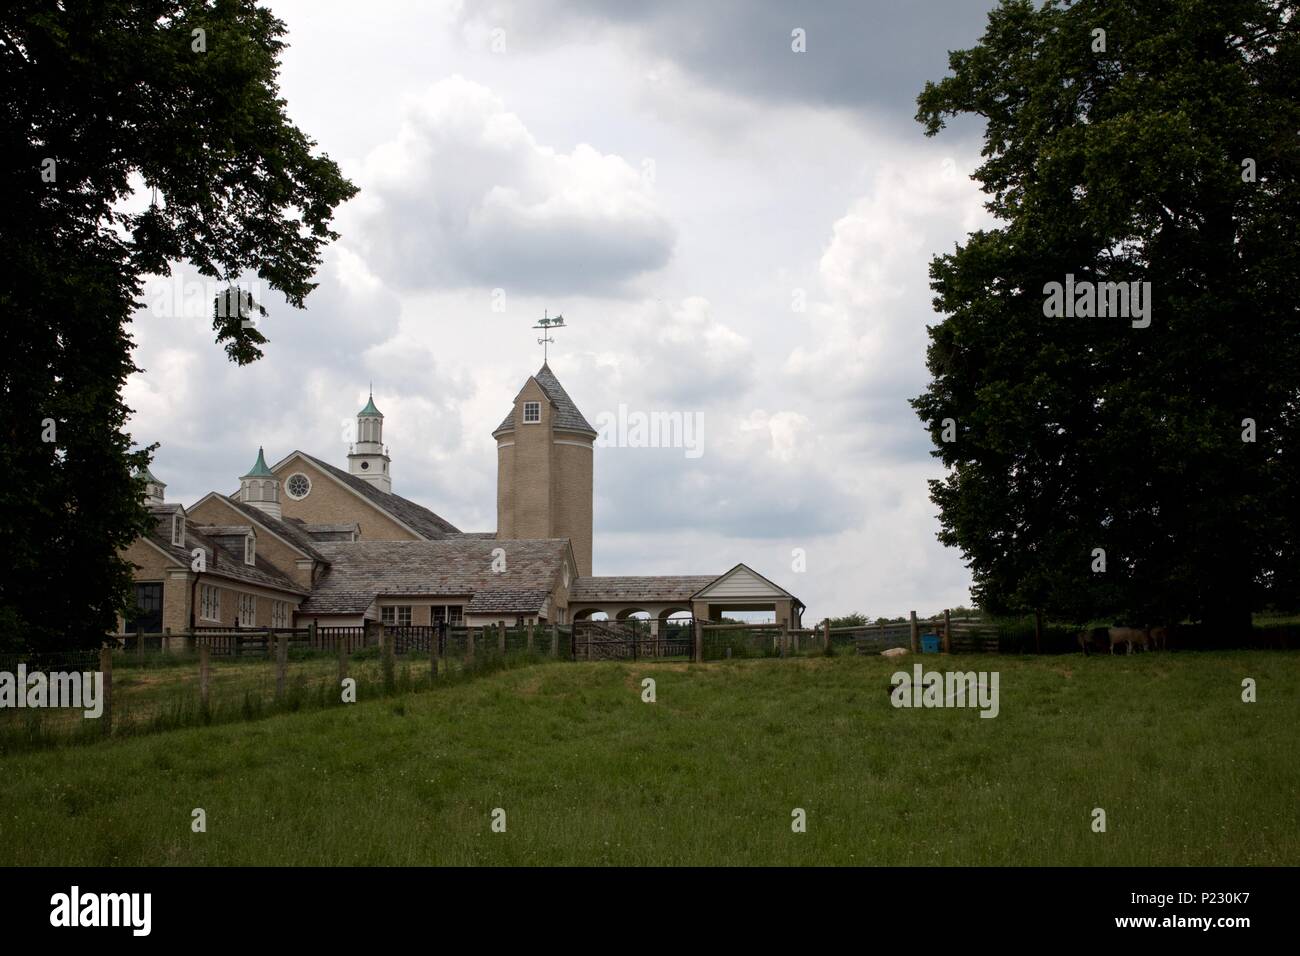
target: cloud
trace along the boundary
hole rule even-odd
[[[539,144],[517,115],[487,88],[457,75],[436,83],[410,104],[396,138],[375,148],[366,158],[360,179],[363,190],[358,206],[359,238],[370,266],[388,281],[407,290],[485,286],[517,293],[556,291],[585,294],[616,292],[636,276],[662,267],[670,259],[676,231],[655,199],[652,179],[623,159],[581,142],[567,153]]]
[[[518,48],[540,46],[540,37],[560,38],[589,43],[606,33],[645,58],[674,61],[703,84],[759,99],[912,116],[916,109],[915,100],[926,80],[937,80],[947,72],[947,50],[972,47],[979,38],[995,0],[825,0],[796,7],[780,0],[719,0],[705,4],[692,0],[615,4],[599,0],[497,0],[491,3],[466,3],[461,18],[469,32],[503,28]],[[792,31],[804,30],[806,52],[794,53]]]

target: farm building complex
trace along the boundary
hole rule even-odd
[[[291,627],[309,624],[356,626],[371,621],[388,625],[569,623],[592,616],[717,619],[734,611],[769,611],[777,622],[799,628],[803,604],[789,592],[741,563],[722,574],[593,577],[593,471],[597,435],[546,364],[523,385],[504,421],[492,432],[497,444],[497,531],[465,533],[431,510],[394,492],[383,416],[371,398],[357,415],[355,438],[344,469],[298,449],[269,465],[261,449],[233,495],[212,491],[188,507],[165,499],[165,484],[149,472],[141,475],[146,501],[157,522],[124,552],[134,566],[137,613],[119,622],[123,630],[178,634],[204,627]]]

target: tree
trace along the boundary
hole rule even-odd
[[[249,0],[163,0],[55,5],[31,0],[7,4],[0,16],[0,159],[9,193],[0,205],[0,259],[7,264],[0,302],[6,321],[3,366],[0,519],[5,544],[0,562],[0,642],[13,646],[54,647],[97,644],[130,599],[131,568],[117,553],[150,525],[134,471],[147,466],[152,448],[133,451],[120,389],[134,367],[128,326],[146,274],[169,275],[171,261],[189,261],[204,275],[233,285],[249,271],[301,308],[325,245],[337,236],[329,228],[335,207],[356,190],[288,119],[276,78],[285,25]],[[264,337],[235,313],[214,316],[216,339],[240,365],[258,358]],[[138,213],[122,209],[140,183],[157,201]]]
[[[1106,617],[1153,623],[1190,617],[1236,631],[1249,626],[1251,610],[1268,602],[1296,605],[1300,426],[1300,243],[1300,32],[1295,3],[1278,0],[1052,0],[1039,9],[1029,0],[1002,0],[977,47],[950,54],[950,75],[919,94],[917,118],[933,136],[959,113],[985,119],[983,162],[974,174],[1000,223],[931,262],[931,279],[942,321],[930,329],[930,386],[913,403],[949,472],[931,485],[944,543],[963,549],[973,574],[978,605],[995,613],[1039,609],[1066,621]],[[1086,317],[1090,282],[1150,283],[1127,288],[1136,307],[1147,290],[1148,317]],[[1059,315],[1053,283],[1074,285],[1073,318]],[[1091,289],[1119,307],[1118,288],[1093,285]],[[956,440],[943,441],[946,418],[956,422]]]

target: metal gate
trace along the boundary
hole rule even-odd
[[[580,620],[573,623],[571,657],[575,660],[647,660],[690,659],[693,649],[693,619],[678,619],[671,622],[627,619],[616,621],[602,621]]]

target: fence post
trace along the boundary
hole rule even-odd
[[[381,648],[383,685],[385,694],[390,694],[395,690],[394,655],[395,640],[383,638]]]
[[[309,646],[313,648],[317,648],[317,628],[315,622],[308,622],[308,636]]]
[[[831,647],[831,630],[830,617],[824,619],[824,650],[829,651]]]
[[[475,652],[475,643],[474,628],[467,626],[466,629],[467,634],[466,649],[466,653],[465,658],[467,663],[473,663]]]
[[[534,648],[534,624],[532,619],[530,618],[527,624],[526,648],[530,654]]]
[[[287,672],[287,661],[288,639],[287,635],[281,634],[276,637],[276,675],[275,698],[278,702],[284,697]],[[268,630],[267,637],[269,646],[272,635]]]
[[[551,651],[553,657],[559,657],[559,628],[558,623],[551,623]]]
[[[788,655],[789,641],[790,637],[787,623],[783,621],[781,624],[781,628],[779,636],[780,646],[780,655],[783,659]]]
[[[436,680],[438,675],[439,643],[441,624],[431,627],[429,634],[430,650],[430,672],[431,680]]]
[[[340,685],[348,675],[349,649],[349,639],[346,633],[341,632],[336,634],[336,639],[338,658],[339,677]]]
[[[205,713],[209,710],[210,698],[210,647],[206,642],[199,646],[199,674],[201,707]]]
[[[944,653],[951,653],[950,609],[944,609],[944,636],[943,641]]]
[[[703,663],[703,625],[697,617],[694,621],[694,638],[693,659],[695,663]]]
[[[100,718],[105,736],[110,736],[112,731],[112,648],[104,645],[100,651],[99,669],[102,675],[102,681],[101,694],[103,702],[103,710]]]
[[[144,656],[144,640],[142,627],[138,626],[137,629],[137,655],[142,661]]]
[[[506,623],[504,620],[499,620],[498,645],[499,652],[503,657],[506,653]]]
[[[911,652],[915,654],[919,653],[919,626],[916,613],[914,610],[910,612],[910,642]]]

